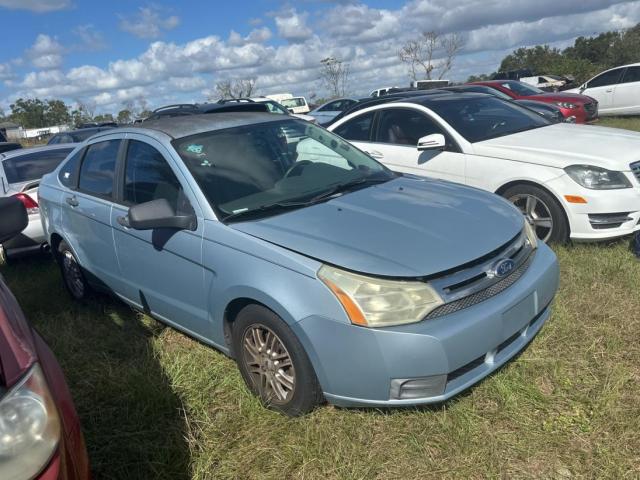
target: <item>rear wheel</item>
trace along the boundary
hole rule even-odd
[[[543,189],[533,185],[521,184],[509,188],[501,195],[512,202],[522,212],[526,219],[533,227],[539,239],[547,243],[567,243],[569,236],[569,226],[564,212],[561,206],[551,194]]]
[[[81,301],[86,299],[91,290],[85,278],[81,268],[69,246],[65,241],[61,241],[58,246],[57,255],[58,264],[59,264],[66,289],[75,300]]]
[[[286,323],[270,310],[259,305],[249,305],[240,312],[233,323],[232,332],[233,347],[240,372],[251,391],[258,396],[266,406],[291,416],[297,416],[309,412],[322,401],[322,393],[312,366],[303,347]]]

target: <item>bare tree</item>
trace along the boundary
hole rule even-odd
[[[350,68],[348,64],[332,56],[321,60],[321,64],[320,79],[324,87],[326,87],[331,97],[337,97],[344,96],[348,88],[350,73]]]
[[[215,96],[224,99],[233,98],[233,99],[253,96],[256,89],[256,78],[248,78],[250,79],[232,80],[226,80],[218,82],[215,87]],[[209,100],[213,100],[213,96],[211,96]]]
[[[432,76],[438,73],[437,79],[442,79],[451,69],[454,61],[457,55],[464,45],[464,39],[460,34],[454,33],[444,36],[434,31],[423,32],[419,38],[407,41],[398,52],[398,56],[401,61],[409,66],[410,75],[412,80],[418,80],[422,74],[427,79],[432,79]]]

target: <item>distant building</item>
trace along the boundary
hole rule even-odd
[[[13,140],[18,140],[21,138],[20,133],[20,126],[12,122],[7,121],[5,122],[0,122],[0,131],[6,139],[10,141]]]
[[[12,122],[2,122],[0,125],[0,130],[9,141],[18,141],[22,139],[43,138],[61,132],[69,130],[69,125],[58,125],[41,128],[29,129],[25,129],[18,125]]]

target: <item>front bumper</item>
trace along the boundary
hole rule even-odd
[[[538,332],[549,316],[551,302],[557,289],[559,270],[555,255],[545,244],[540,246],[528,269],[518,281],[501,293],[473,306],[449,315],[409,325],[379,329],[366,328],[314,316],[305,319],[292,326],[309,354],[327,401],[340,406],[401,406],[438,403],[448,399],[479,381],[497,369],[524,348]],[[393,398],[392,383],[394,379],[417,379],[446,375],[446,381],[440,394],[425,397],[405,399]]]
[[[571,230],[570,237],[574,240],[590,241],[607,240],[629,235],[640,230],[640,187],[611,190],[592,190],[583,188],[565,174],[547,183],[548,187],[556,193],[567,215]],[[571,195],[583,197],[587,202],[586,204],[568,203],[563,195]],[[638,181],[627,172],[627,177],[635,186]],[[600,222],[604,221],[610,220],[609,226]],[[612,221],[616,218],[622,218],[622,222]]]

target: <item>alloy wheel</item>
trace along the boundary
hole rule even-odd
[[[72,253],[68,250],[63,252],[62,263],[64,274],[64,276],[66,283],[74,297],[79,298],[83,298],[85,289],[84,280],[81,270]]]
[[[528,222],[533,226],[537,236],[540,240],[547,242],[552,235],[554,224],[549,206],[542,199],[530,194],[518,194],[508,198],[523,214]]]
[[[280,338],[269,328],[261,324],[254,324],[245,330],[242,343],[243,349],[243,360],[259,394],[267,403],[284,404],[290,401],[295,391],[296,381],[295,371],[291,357]]]

